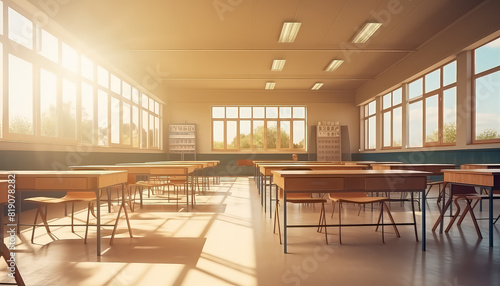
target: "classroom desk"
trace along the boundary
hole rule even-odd
[[[500,163],[494,163],[490,164],[463,164],[459,167],[462,169],[500,169]]]
[[[123,196],[127,181],[127,172],[123,171],[0,171],[0,179],[7,179],[10,174],[15,174],[16,186],[16,192],[27,191],[51,191],[96,192],[97,218],[97,255],[101,256],[101,232],[100,199],[99,190],[116,185],[122,185],[122,194]],[[130,237],[132,237],[132,233],[129,222],[124,200],[122,200],[114,227],[116,228],[121,210],[123,207],[126,217]],[[114,236],[113,234],[109,243],[112,244]]]
[[[215,160],[211,160],[213,161],[160,161],[146,162],[146,164],[168,165],[173,164],[183,164],[192,165],[196,166],[196,169],[200,171],[202,180],[202,190],[205,192],[210,187],[209,184],[208,168],[212,168],[214,174],[215,174],[214,167],[221,161]],[[198,173],[196,173],[196,184],[199,190],[199,188]],[[205,180],[206,177],[206,182]]]
[[[340,163],[344,165],[367,165],[371,166],[375,164],[402,164],[402,162],[393,161],[395,162],[389,161],[341,161]]]
[[[269,195],[270,217],[272,217],[272,191],[271,187],[273,183],[272,171],[276,171],[286,169],[304,169],[306,168],[314,170],[364,170],[369,167],[365,165],[349,165],[327,164],[292,164],[294,165],[286,164],[269,164],[259,164],[259,174],[261,190],[259,192],[261,195],[261,203],[264,207],[264,211],[267,211],[266,203],[267,185],[267,177],[269,177]]]
[[[279,188],[283,190],[283,216],[284,222],[283,227],[284,241],[283,239],[284,251],[287,254],[287,227],[317,227],[317,225],[287,225],[287,207],[286,198],[288,193],[324,193],[347,192],[375,192],[379,191],[390,192],[421,192],[423,200],[422,213],[422,251],[426,250],[426,236],[425,191],[428,172],[401,170],[332,170],[328,171],[273,171],[274,182]],[[416,223],[401,223],[397,225],[412,225],[416,228]],[[329,226],[339,226],[337,225],[326,225]]]
[[[478,188],[486,189],[489,194],[489,246],[493,248],[493,189],[500,189],[500,169],[447,169],[443,170],[444,175],[444,180],[451,184],[456,184],[473,186],[477,189]],[[441,214],[440,232],[442,233],[444,212],[444,202]],[[453,197],[453,192],[451,191],[449,196]],[[451,185],[449,190],[452,190]]]

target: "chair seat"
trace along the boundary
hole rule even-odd
[[[368,197],[364,196],[366,197],[341,197],[337,198],[335,197],[331,197],[329,198],[333,201],[339,201],[351,203],[365,204],[372,203],[380,202],[389,200],[389,198],[385,197]]]
[[[33,197],[31,198],[27,198],[23,200],[28,201],[36,203],[51,204],[57,204],[67,202],[67,201],[64,197],[60,198],[48,197]]]
[[[326,203],[327,201],[326,199],[320,198],[287,198],[287,202],[294,203]]]

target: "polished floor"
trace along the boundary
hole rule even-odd
[[[137,285],[386,285],[443,285],[447,286],[500,285],[500,233],[498,224],[494,229],[496,248],[489,248],[487,221],[479,221],[485,239],[479,240],[469,218],[465,220],[461,228],[454,226],[448,234],[432,233],[430,229],[438,214],[435,198],[428,201],[427,226],[427,251],[423,253],[411,226],[399,226],[401,237],[397,238],[391,228],[386,228],[386,241],[383,245],[380,232],[375,232],[373,227],[347,227],[342,230],[343,245],[339,245],[338,228],[328,228],[330,244],[326,245],[324,235],[311,228],[289,230],[289,254],[284,254],[277,234],[273,234],[273,220],[263,210],[253,179],[247,177],[223,178],[221,185],[214,186],[204,195],[199,196],[194,210],[189,212],[176,212],[176,207],[156,201],[147,202],[143,208],[129,215],[135,238],[128,238],[125,221],[121,220],[114,245],[108,245],[111,228],[103,228],[103,256],[96,257],[95,229],[91,230],[89,244],[83,244],[84,227],[78,227],[73,234],[69,227],[52,227],[56,239],[51,239],[42,227],[37,229],[34,245],[30,243],[31,229],[23,229],[17,241],[17,259],[19,269],[27,285],[105,285],[114,286]],[[342,210],[344,223],[370,223],[376,220],[378,212],[368,207],[359,213],[356,205],[345,205]],[[292,205],[290,209],[290,223],[317,223],[320,207]],[[391,210],[397,222],[412,219],[408,202],[403,206],[396,202],[391,204]],[[62,209],[52,208],[50,212],[50,223],[61,224],[69,222]],[[117,207],[108,215],[107,207],[102,205],[103,221],[113,222]],[[9,282],[4,262],[0,262],[0,282]],[[77,215],[80,224],[85,220],[86,212],[81,204]],[[33,210],[23,213],[22,219],[31,222],[34,214]],[[486,205],[482,212],[476,211],[478,217],[487,217]],[[337,214],[332,219],[328,213],[328,222],[335,223],[339,220]],[[421,238],[420,213],[416,214]],[[499,201],[494,203],[500,212]],[[333,208],[328,204],[327,213]]]

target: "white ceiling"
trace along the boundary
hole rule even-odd
[[[479,4],[483,0],[140,0],[77,0],[61,4],[57,12],[49,14],[67,30],[82,40],[88,46],[102,54],[137,81],[144,84],[154,75],[154,89],[174,97],[178,90],[263,90],[267,80],[276,82],[276,91],[302,91],[313,94],[310,89],[316,81],[325,83],[320,92],[354,91],[417,49],[427,41]],[[350,39],[365,22],[378,20],[385,23],[368,43],[360,45],[351,44]],[[295,43],[278,43],[278,38],[284,21],[297,21],[303,23]],[[344,59],[345,63],[332,73],[323,70],[332,59]],[[286,64],[282,72],[274,72],[270,70],[273,59],[287,59]],[[32,4],[43,10],[42,1],[30,0]]]

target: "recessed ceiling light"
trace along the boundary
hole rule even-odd
[[[268,90],[273,89],[274,89],[276,83],[274,82],[267,82],[265,86],[265,89],[270,89]]]
[[[342,60],[335,59],[325,68],[326,69],[324,70],[329,72],[333,71],[339,67],[344,61]]]
[[[325,83],[317,82],[319,83],[315,83],[313,87],[312,86],[311,90],[316,90],[320,89],[323,85]]]
[[[282,71],[286,62],[286,60],[273,60],[272,66],[271,69],[273,71]]]
[[[279,38],[279,42],[282,43],[293,43],[299,31],[301,24],[300,22],[284,22],[283,27]]]
[[[353,43],[364,43],[379,29],[382,24],[383,23],[376,23],[370,22],[372,23],[366,23],[358,32],[354,37],[352,40]]]

